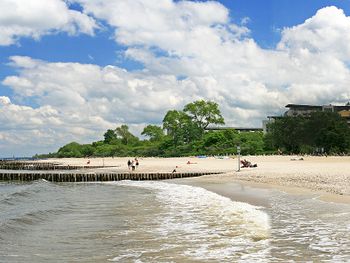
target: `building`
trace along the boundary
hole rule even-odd
[[[336,112],[341,113],[342,116],[348,116],[346,115],[350,113],[350,103],[347,103],[347,104],[343,106],[333,105],[332,104],[326,105],[310,105],[294,104],[290,104],[286,105],[286,108],[290,108],[284,113],[284,116],[301,116],[308,117],[313,112],[319,111],[326,112]]]
[[[289,104],[284,107],[288,108],[288,110],[281,116],[267,116],[268,120],[264,120],[263,123],[263,131],[267,133],[267,124],[271,123],[272,122],[276,119],[286,117],[286,116],[293,117],[299,116],[308,117],[313,112],[319,111],[326,112],[335,112],[339,113],[339,115],[346,119],[347,122],[350,127],[350,102],[346,103],[348,104],[342,105],[331,105],[333,104],[325,105],[316,105],[294,104]]]
[[[252,132],[263,131],[263,129],[261,128],[254,128],[238,127],[208,127],[204,130],[235,130],[239,132]]]

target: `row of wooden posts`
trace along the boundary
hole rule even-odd
[[[88,169],[108,168],[117,167],[115,166],[97,166],[87,165],[83,166],[71,165],[63,165],[54,163],[46,162],[28,162],[4,161],[0,161],[0,169],[7,170],[67,170]]]
[[[60,173],[56,172],[42,173],[18,173],[14,172],[8,173],[9,172],[3,173],[0,172],[0,180],[5,181],[31,181],[43,179],[48,181],[57,182],[83,182],[106,181],[135,180],[162,180],[178,178],[194,177],[199,176],[211,174],[221,174],[218,172],[203,172],[181,173]]]

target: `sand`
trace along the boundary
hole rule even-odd
[[[190,179],[192,183],[199,184],[221,184],[215,191],[219,193],[222,188],[221,194],[223,194],[225,185],[238,182],[242,185],[258,188],[270,188],[277,189],[297,194],[307,193],[311,192],[318,193],[323,200],[350,203],[350,157],[325,157],[303,156],[244,156],[240,159],[246,159],[259,166],[255,168],[242,168],[238,172],[238,160],[235,158],[217,158],[213,157],[201,158],[194,157],[168,158],[138,158],[140,163],[137,172],[172,172],[175,168],[177,172],[191,172],[208,171],[223,172],[223,174],[217,175],[204,176]],[[87,161],[91,161],[89,165],[98,166],[115,166],[104,169],[109,171],[122,172],[128,171],[127,164],[127,160],[133,158],[82,158],[80,159],[69,158],[65,159],[51,159],[50,161],[73,165],[87,165]],[[188,160],[191,164],[187,164]]]

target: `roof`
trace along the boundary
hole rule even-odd
[[[284,107],[289,108],[304,108],[317,109],[321,109],[322,107],[323,106],[313,105],[297,104],[288,104]]]
[[[284,107],[289,108],[300,108],[317,109],[322,109],[324,107],[334,107],[337,111],[346,110],[350,110],[350,105],[331,105],[333,104],[325,105],[316,105],[298,104],[288,104]]]
[[[231,129],[241,131],[263,131],[263,129],[261,128],[256,128],[252,127],[254,128],[242,127],[207,127],[206,130],[227,130]]]

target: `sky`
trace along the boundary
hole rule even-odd
[[[147,124],[159,125],[168,110],[180,110],[188,103],[201,99],[218,102],[227,126],[246,127],[261,127],[263,119],[270,115],[282,115],[287,104],[344,104],[350,100],[350,6],[350,0],[327,1],[323,0],[263,0],[182,1],[166,0],[51,0],[41,1],[1,0],[0,5],[0,157],[29,156],[39,153],[55,152],[60,147],[70,142],[89,143],[102,139],[105,131],[126,124],[135,135],[139,135]]]

